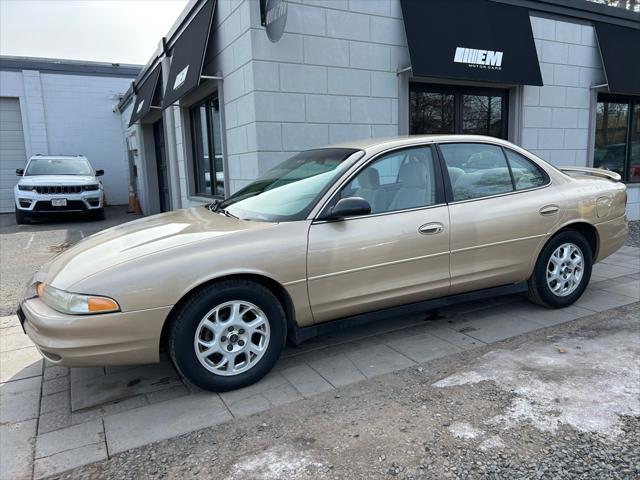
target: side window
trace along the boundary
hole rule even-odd
[[[453,192],[454,201],[458,201],[479,198],[513,191],[513,186],[506,159],[500,147],[493,145],[477,143],[463,143],[441,144],[440,147],[448,170]]]
[[[511,168],[514,180],[516,190],[520,190],[538,187],[544,185],[547,181],[546,177],[539,167],[526,158],[512,150],[505,148],[505,152]]]
[[[381,157],[366,167],[351,181],[344,187],[340,194],[341,199],[356,196],[366,199],[371,206],[371,213],[381,213],[432,205],[436,203],[436,177],[432,152],[429,146],[392,152]]]

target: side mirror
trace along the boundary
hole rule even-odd
[[[23,176],[24,174],[24,169],[23,169],[19,168],[21,169],[16,169],[16,175],[19,176]]]
[[[367,215],[371,212],[371,207],[368,201],[360,197],[350,197],[339,200],[323,219],[324,220],[337,220],[345,217]]]
[[[99,169],[95,171],[95,176],[102,176],[104,175],[104,171],[103,169]]]

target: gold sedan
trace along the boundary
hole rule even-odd
[[[290,158],[226,200],[201,207],[155,215],[102,231],[84,240],[58,256],[37,272],[18,312],[26,332],[50,362],[70,366],[86,366],[158,362],[160,350],[166,347],[180,372],[198,386],[218,392],[255,383],[273,367],[288,339],[298,343],[319,333],[375,318],[428,310],[458,301],[526,291],[532,300],[549,308],[562,308],[578,300],[588,284],[593,264],[618,250],[629,233],[625,216],[626,190],[615,172],[582,168],[557,169],[530,153],[503,140],[477,136],[423,136],[353,143],[302,152]]]

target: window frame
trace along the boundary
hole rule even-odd
[[[423,206],[397,210],[347,217],[340,221],[344,221],[398,214],[411,211],[430,209],[447,205],[445,187],[445,182],[442,170],[442,163],[439,158],[435,142],[429,142],[427,143],[389,148],[376,154],[360,165],[354,166],[352,171],[348,172],[336,181],[333,189],[329,192],[327,197],[321,198],[316,205],[321,205],[320,209],[314,209],[317,213],[311,217],[314,223],[318,223],[335,222],[337,220],[326,220],[321,218],[328,214],[328,210],[334,206],[339,201],[342,190],[364,170],[386,155],[395,154],[402,151],[428,147],[431,153],[435,178],[435,201],[433,205]]]
[[[488,142],[451,140],[453,141],[442,141],[435,143],[436,149],[441,166],[441,170],[444,181],[445,196],[447,205],[471,202],[517,194],[533,191],[551,186],[551,178],[547,172],[533,160],[522,154],[512,149],[496,143]],[[453,186],[450,179],[446,162],[440,146],[447,144],[467,144],[490,145],[500,148],[507,164],[513,191],[462,200],[454,200]],[[506,154],[506,149],[520,155],[530,162],[543,174],[545,181],[544,185],[518,190],[515,187],[515,182],[509,160]]]
[[[221,117],[217,130],[213,119],[210,105],[217,101],[219,115],[222,115],[220,104],[220,96],[216,92],[207,96],[188,106],[188,116],[190,128],[193,180],[193,194],[198,197],[218,199],[224,199],[226,196],[225,192],[227,188],[225,170],[225,159],[223,143],[223,139],[220,138],[221,151],[220,156],[222,160],[224,182],[222,194],[215,194],[217,178],[217,171],[215,167],[216,157],[214,136],[216,132],[222,137],[222,131],[220,125],[223,123]],[[199,191],[199,174],[205,172],[200,172],[200,168],[198,164],[199,157],[198,150],[200,147],[198,143],[199,134],[196,130],[196,124],[195,117],[199,114],[199,110],[202,106],[206,107],[206,117],[207,146],[209,153],[210,184],[211,192]]]
[[[624,156],[622,182],[626,184],[640,184],[640,180],[630,180],[631,155],[632,151],[633,116],[635,107],[640,105],[640,97],[629,95],[622,95],[607,93],[597,93],[594,112],[593,132],[592,155],[591,166],[595,168],[602,168],[595,165],[595,153],[597,133],[597,111],[599,103],[611,103],[626,104],[628,108],[625,142],[625,152]]]
[[[410,135],[417,135],[423,133],[416,133],[411,131],[411,96],[412,92],[420,92],[454,95],[453,116],[453,132],[449,134],[461,135],[464,134],[463,129],[464,105],[464,95],[479,96],[492,96],[501,97],[502,101],[501,110],[502,126],[501,137],[494,137],[507,140],[509,131],[509,90],[501,88],[481,87],[435,84],[412,81],[409,84],[407,100],[408,108],[408,130]]]

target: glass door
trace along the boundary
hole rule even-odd
[[[196,194],[210,196],[224,196],[224,165],[222,153],[219,104],[217,97],[211,97],[191,108],[191,121],[194,161],[194,175]]]
[[[451,133],[485,135],[506,139],[508,134],[507,129],[507,118],[508,90],[436,85],[419,83],[411,83],[409,96],[410,134],[436,134]]]
[[[596,109],[594,153],[594,166],[610,170],[619,173],[625,182],[640,182],[640,98],[607,94],[599,94]]]

